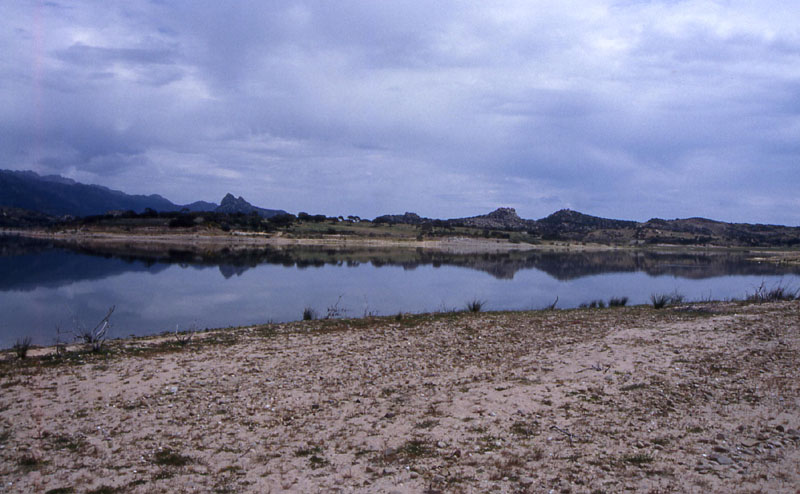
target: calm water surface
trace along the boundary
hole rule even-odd
[[[717,253],[709,255],[645,252],[563,253],[527,252],[473,255],[449,255],[424,251],[365,249],[338,251],[320,248],[264,249],[235,252],[200,253],[184,251],[106,248],[99,250],[0,236],[0,347],[9,347],[24,336],[31,336],[36,344],[53,344],[58,326],[64,331],[95,324],[111,306],[117,306],[112,318],[111,336],[147,335],[191,327],[208,328],[297,320],[308,306],[322,316],[334,305],[348,317],[458,309],[474,298],[486,301],[487,310],[543,308],[558,297],[558,308],[570,308],[593,299],[627,295],[631,304],[647,303],[651,294],[678,291],[689,299],[742,297],[762,283],[800,287],[800,268],[748,262],[743,254]]]

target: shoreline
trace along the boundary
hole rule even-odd
[[[667,251],[690,252],[743,252],[751,254],[750,261],[795,264],[800,264],[800,250],[768,247],[709,246],[689,246],[668,244],[640,245],[616,245],[554,241],[538,244],[516,243],[505,240],[458,236],[420,240],[405,238],[399,239],[341,235],[325,235],[318,238],[306,237],[291,237],[281,234],[267,234],[251,232],[210,233],[204,232],[165,233],[161,232],[149,233],[91,232],[51,232],[39,230],[5,229],[0,231],[0,235],[15,236],[36,239],[56,240],[86,246],[123,246],[127,245],[144,246],[148,245],[216,250],[268,247],[279,248],[304,247],[319,247],[336,249],[371,248],[382,249],[422,249],[457,254],[475,254],[517,251],[594,252],[611,251]]]
[[[445,313],[363,319],[307,321],[209,332],[182,346],[165,336],[112,341],[111,354],[82,353],[59,362],[44,359],[0,361],[0,480],[8,492],[166,492],[213,491],[244,492],[310,492],[314,491],[383,492],[567,492],[728,492],[739,489],[794,493],[800,477],[800,359],[800,301],[769,303],[696,303],[658,310],[649,307],[484,313]]]

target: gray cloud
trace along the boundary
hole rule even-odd
[[[728,220],[800,224],[798,158],[800,150],[800,14],[782,2],[575,1],[565,2],[406,2],[402,3],[300,1],[276,5],[260,2],[106,2],[101,9],[89,2],[23,4],[7,7],[0,42],[5,57],[0,57],[0,156],[3,167],[61,174],[137,193],[158,192],[176,201],[217,200],[228,190],[266,207],[366,216],[409,210],[432,216],[465,216],[506,204],[533,218],[567,206],[593,214],[635,219],[699,215]]]

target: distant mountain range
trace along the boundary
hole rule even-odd
[[[413,213],[380,216],[374,219],[374,223],[415,225],[424,229],[464,227],[491,232],[526,232],[529,238],[555,241],[584,242],[618,245],[670,244],[675,245],[708,245],[754,247],[800,247],[800,227],[720,222],[703,218],[693,218],[666,220],[656,218],[643,222],[602,218],[564,209],[537,220],[520,218],[513,208],[501,208],[485,215],[444,220],[425,218]],[[184,205],[178,205],[158,195],[131,195],[101,186],[82,184],[60,176],[41,176],[31,171],[16,171],[0,170],[0,226],[34,226],[68,215],[73,216],[103,215],[111,211],[133,211],[140,213],[150,209],[161,212],[181,211],[256,214],[266,218],[287,213],[278,209],[267,209],[254,206],[242,198],[227,194],[219,204],[199,201]]]
[[[566,209],[561,210],[538,220],[520,218],[513,208],[501,208],[485,215],[445,220],[426,219],[414,213],[380,216],[374,220],[380,223],[462,227],[506,231],[523,231],[546,240],[556,240],[621,245],[669,244],[678,245],[772,246],[789,247],[800,246],[800,228],[775,225],[728,223],[701,218],[695,218],[667,220],[655,218],[642,222],[601,218]]]
[[[264,217],[287,213],[282,210],[266,209],[253,206],[241,197],[236,198],[231,194],[227,194],[219,204],[203,201],[198,201],[183,205],[176,204],[159,195],[131,195],[102,186],[84,184],[57,175],[41,176],[31,171],[20,171],[0,170],[0,207],[33,211],[56,217],[60,217],[68,215],[77,217],[106,214],[110,211],[126,211],[130,210],[140,213],[148,209],[163,212],[181,211],[204,212],[208,211],[249,214],[255,212]]]

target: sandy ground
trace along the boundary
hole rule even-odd
[[[366,247],[427,249],[457,254],[501,252],[515,250],[596,251],[615,250],[623,247],[588,243],[550,242],[541,244],[513,243],[506,240],[469,237],[446,237],[438,239],[417,240],[409,238],[377,238],[348,235],[325,235],[318,238],[285,236],[281,234],[271,234],[247,232],[232,232],[227,234],[211,233],[129,233],[80,231],[51,232],[47,231],[6,229],[0,230],[0,234],[21,236],[30,238],[51,239],[64,241],[87,246],[146,244],[166,246],[190,247],[194,246],[206,249],[225,249],[271,247],[316,246],[331,248],[351,248]]]
[[[726,492],[800,493],[800,302],[761,304],[706,304],[656,310],[644,307],[515,313],[441,314],[347,321],[316,321],[207,333],[184,347],[163,338],[111,342],[108,354],[73,353],[69,358],[15,360],[8,353],[0,364],[0,492],[100,493],[207,492],[496,492],[507,493]]]

